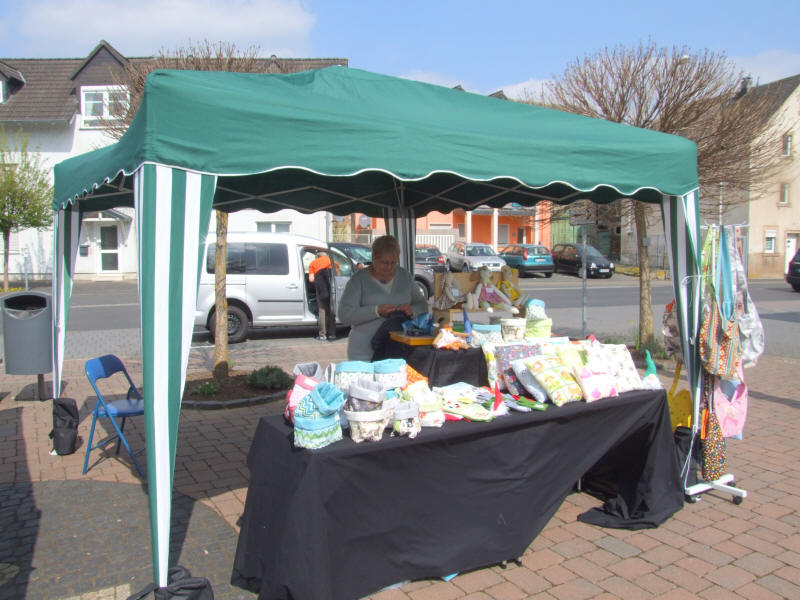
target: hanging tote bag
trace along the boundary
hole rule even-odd
[[[742,259],[739,251],[736,247],[734,234],[727,237],[733,270],[736,299],[735,306],[739,327],[742,365],[746,367],[754,365],[765,349],[765,342],[764,329],[755,305],[749,292],[746,276]]]
[[[675,372],[671,388],[668,393],[668,400],[671,422],[674,432],[680,427],[691,427],[693,410],[692,398],[690,393],[686,388],[676,393],[682,368],[681,362],[677,362]]]
[[[699,338],[699,354],[706,371],[711,374],[729,378],[735,377],[741,358],[741,353],[738,321],[734,309],[732,273],[725,232],[722,228],[720,244],[713,244],[718,250],[714,273],[710,275],[709,268],[712,258],[705,253],[710,249],[709,239],[712,235],[710,231],[704,244],[703,275],[706,284],[704,298],[703,314]]]
[[[713,408],[722,433],[723,437],[741,437],[746,420],[748,403],[748,389],[744,381],[743,373],[741,367],[738,370],[738,379],[729,380],[716,377],[713,393]]]
[[[706,374],[704,378],[704,391],[703,396],[707,407],[703,410],[702,421],[703,425],[701,429],[702,458],[701,473],[704,480],[713,481],[720,479],[726,470],[726,449],[725,442],[720,425],[713,410],[710,409],[713,383],[711,377]]]

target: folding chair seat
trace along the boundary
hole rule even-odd
[[[119,454],[121,443],[125,447],[140,475],[144,477],[143,471],[136,457],[143,449],[133,452],[124,434],[124,429],[127,418],[144,414],[144,405],[142,397],[132,380],[121,360],[114,355],[110,354],[88,360],[85,365],[85,373],[95,392],[98,399],[92,414],[92,421],[83,470],[84,475],[87,471],[90,452],[105,445],[117,439],[116,454]],[[129,388],[125,399],[107,402],[98,388],[97,380],[110,377],[117,373],[122,373],[129,383]],[[116,432],[108,437],[93,445],[93,439],[97,418],[108,418]],[[121,419],[121,423],[117,423],[117,419]]]

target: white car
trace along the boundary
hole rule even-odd
[[[446,255],[446,262],[448,270],[455,271],[477,271],[480,267],[485,266],[491,271],[500,271],[506,263],[489,244],[474,242],[462,242],[456,241],[449,248]]]
[[[232,233],[227,235],[227,265],[226,292],[228,303],[228,334],[230,343],[244,341],[250,327],[257,327],[317,324],[316,297],[313,284],[308,281],[308,266],[320,249],[328,250],[337,266],[333,294],[336,303],[354,269],[351,261],[339,251],[329,248],[326,242],[308,237],[290,234],[252,233]],[[208,328],[213,338],[215,324],[215,294],[214,273],[216,236],[211,233],[207,238],[195,316],[195,326]]]

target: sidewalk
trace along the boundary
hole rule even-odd
[[[572,494],[524,554],[521,566],[490,567],[459,575],[451,581],[420,581],[373,595],[376,600],[442,600],[632,598],[800,598],[800,402],[796,382],[800,361],[765,355],[746,375],[750,390],[750,412],[744,440],[728,442],[728,469],[749,495],[739,507],[727,496],[711,492],[684,508],[658,529],[634,531],[598,528],[578,522],[575,516],[600,502],[583,494]],[[152,581],[146,492],[129,460],[92,452],[88,475],[81,475],[85,447],[66,457],[50,457],[51,403],[31,399],[33,376],[2,376],[0,402],[0,599],[121,599]],[[212,580],[217,599],[255,598],[255,594],[228,585],[238,532],[236,522],[243,509],[249,474],[244,462],[259,415],[283,408],[277,404],[216,411],[182,411],[174,485],[173,560]],[[328,344],[299,338],[250,350],[231,347],[231,358],[237,369],[246,370],[275,363],[287,369],[313,357],[323,363],[344,360],[346,339]],[[83,373],[83,360],[69,360],[65,366],[66,395],[77,400],[81,413],[80,436],[87,440],[94,395]],[[214,349],[193,349],[189,370],[209,369]],[[134,418],[127,436],[135,448],[143,445],[143,423]],[[141,366],[135,359],[124,359],[135,381],[140,379]],[[666,383],[673,374],[666,371],[661,379]]]

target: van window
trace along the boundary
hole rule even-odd
[[[289,270],[288,250],[286,244],[276,243],[229,243],[227,249],[227,273],[236,274],[287,275]],[[215,245],[209,245],[205,270],[209,273],[214,273],[215,257]]]

